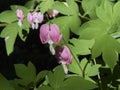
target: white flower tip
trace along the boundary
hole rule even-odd
[[[17,26],[22,27],[22,23],[19,19],[18,24],[19,25]]]
[[[68,69],[66,64],[62,64],[64,71],[65,74],[68,74]]]
[[[53,46],[52,45],[51,43],[49,48],[52,55],[55,55],[55,50]]]

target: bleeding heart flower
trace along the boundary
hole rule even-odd
[[[23,11],[19,9],[17,9],[16,12],[18,19],[18,25],[21,27],[22,26],[22,22],[24,18]]]
[[[28,22],[32,25],[32,29],[38,29],[39,25],[39,23],[42,23],[43,19],[43,14],[40,12],[34,12],[32,13],[28,13],[27,18]]]
[[[71,64],[72,60],[72,58],[69,48],[66,46],[61,46],[63,47],[57,46],[55,50],[56,52],[56,57],[58,61],[58,63],[63,65],[64,72],[67,74],[68,72],[67,66],[65,66]]]
[[[57,16],[59,13],[59,11],[50,9],[46,12],[48,13],[50,18]]]
[[[55,54],[55,51],[52,45],[54,44],[58,44],[61,40],[62,39],[62,35],[60,34],[60,30],[58,26],[56,24],[52,24],[48,25],[49,24],[43,24],[40,29],[40,36],[39,34],[41,42],[44,44],[48,43],[50,46],[50,50],[53,55]]]

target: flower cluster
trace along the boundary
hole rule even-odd
[[[38,29],[39,23],[42,23],[43,19],[43,14],[40,12],[35,12],[31,13],[28,13],[27,19],[29,23],[30,25],[31,23],[32,29]]]
[[[52,55],[55,55],[59,64],[62,64],[64,71],[67,75],[68,72],[67,65],[71,64],[72,60],[72,58],[69,48],[66,46],[56,46],[55,49],[53,45],[55,45],[53,44],[58,45],[62,39],[62,33],[61,35],[59,27],[55,24],[44,24],[42,25],[41,26],[39,30],[39,36],[42,43],[43,44],[49,44],[49,48]],[[39,28],[39,24],[43,22],[44,18],[44,14],[41,14],[43,13],[36,11],[38,12],[29,12],[27,15],[27,20],[30,25],[31,25],[32,29],[37,29]],[[16,15],[18,19],[18,26],[21,27],[22,25],[22,23],[24,18],[23,11],[19,9],[17,10],[16,11]],[[50,18],[53,17],[57,16],[59,12],[56,10],[48,10],[48,12],[46,13],[48,13]]]
[[[50,50],[53,55],[55,55],[55,51],[52,45],[54,44],[58,44],[61,40],[62,39],[62,35],[60,33],[59,27],[55,24],[51,24],[49,25],[47,24],[43,24],[40,29],[40,38],[42,43],[44,44],[48,43],[50,46]]]

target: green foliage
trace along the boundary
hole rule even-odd
[[[106,24],[102,21],[98,19],[94,20],[91,20],[83,24],[80,28],[80,38],[85,39],[93,39],[102,35],[106,34],[108,30],[107,29],[108,25]]]
[[[0,22],[3,22],[10,23],[17,20],[16,12],[11,11],[13,10],[8,10],[6,11],[2,11],[4,12],[0,13]]]
[[[1,74],[0,75],[0,89],[3,90],[15,90],[7,79]]]
[[[15,66],[15,70],[18,77],[21,78],[21,85],[25,85],[25,86],[31,83],[33,83],[34,79],[35,81],[36,75],[36,70],[34,65],[30,62],[29,61],[28,66],[26,66],[22,64],[16,64]]]
[[[13,11],[16,12],[17,9],[21,9],[23,11],[24,15],[24,16],[28,16],[27,15],[29,11],[25,6],[17,5],[12,5],[10,6]]]
[[[18,35],[24,43],[31,29],[31,27],[27,20],[27,14],[30,12],[34,12],[39,11],[43,13],[44,17],[44,21],[38,25],[40,26],[45,23],[51,24],[52,23],[58,25],[60,29],[60,33],[61,33],[63,37],[61,43],[54,46],[61,46],[66,45],[70,50],[72,57],[72,63],[69,65],[67,65],[69,71],[68,74],[65,74],[62,65],[57,65],[53,71],[46,70],[39,72],[37,75],[35,67],[30,61],[27,66],[23,64],[15,64],[15,68],[16,74],[18,78],[11,80],[7,80],[4,76],[0,74],[0,90],[57,90],[90,90],[95,88],[101,90],[116,90],[120,88],[120,75],[119,77],[120,69],[119,61],[120,47],[120,0],[67,0],[64,2],[62,2],[66,0],[29,0],[24,6],[18,5],[11,5],[11,10],[7,10],[0,13],[0,27],[3,27],[0,35],[1,38],[4,38],[6,47],[7,54],[10,55],[14,50],[14,44]],[[17,8],[23,10],[24,18],[22,22],[22,27],[18,26],[18,19],[16,13]],[[59,14],[53,17],[49,17],[47,10],[58,10]],[[110,66],[107,69],[106,66]],[[109,74],[109,76],[106,75]]]
[[[74,38],[69,41],[73,44],[74,48],[71,49],[74,49],[75,52],[74,53],[78,55],[86,55],[91,54],[90,48],[91,49],[94,43],[94,40],[90,40],[78,39],[76,39]]]
[[[63,90],[74,90],[72,89],[81,90],[90,90],[96,88],[97,86],[93,83],[87,80],[85,80],[85,79],[78,76],[72,76],[74,77],[70,77],[64,81],[63,86],[60,90],[62,89]],[[87,87],[86,88],[86,86],[87,86]]]
[[[43,14],[44,13],[49,9],[51,9],[53,4],[54,4],[54,0],[41,0],[40,6],[40,10]]]
[[[75,0],[67,0],[66,4],[67,2],[67,5],[66,5],[62,2],[55,2],[53,6],[53,9],[55,9],[59,11],[61,13],[65,15],[78,15],[79,12],[77,4],[73,1]]]
[[[26,7],[29,9],[33,9],[35,5],[36,0],[30,0],[25,4],[25,8]]]
[[[20,32],[21,28],[18,28],[20,27],[16,24],[18,23],[12,23],[8,25],[2,30],[2,31],[0,35],[0,37],[5,38],[5,41],[7,53],[9,55],[14,49],[14,44],[19,30]]]
[[[96,13],[96,9],[100,4],[103,0],[83,0],[82,3],[82,7],[84,10],[86,15],[87,13],[92,19],[96,19],[97,17]]]
[[[94,83],[93,83],[84,79],[79,76],[71,76],[65,79],[65,76],[63,70],[61,66],[59,66],[56,68],[55,69],[54,73],[50,72],[48,74],[47,79],[48,77],[48,81],[50,85],[51,86],[42,86],[38,89],[43,90],[74,90],[72,89],[81,90],[89,90],[97,87],[96,86]],[[86,86],[87,84],[87,88]]]
[[[57,18],[51,21],[53,23],[57,24],[58,25],[60,29],[62,34],[63,34],[63,39],[64,37],[65,41],[68,41],[70,34],[70,30],[75,33],[77,34],[78,33],[78,29],[80,25],[81,22],[80,21],[78,16],[63,16],[58,18]],[[62,22],[62,23],[61,24],[61,22]]]
[[[117,62],[118,58],[118,53],[120,53],[120,44],[114,39],[110,36],[108,35],[104,35],[99,37],[96,39],[96,40],[92,50],[92,58],[95,58],[102,54],[104,60],[106,64],[108,64],[112,69]]]

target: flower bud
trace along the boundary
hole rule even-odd
[[[46,12],[48,13],[50,18],[57,16],[59,13],[59,11],[50,9]]]
[[[16,12],[16,14],[18,18],[18,24],[21,28],[22,25],[22,22],[24,18],[23,11],[19,9],[17,9]]]
[[[61,46],[63,47],[57,46],[55,50],[56,52],[56,57],[58,61],[58,63],[63,64],[68,64],[66,65],[71,64],[72,60],[72,58],[69,48],[66,46]]]
[[[58,61],[58,63],[62,65],[64,70],[64,73],[67,74],[68,74],[68,70],[67,65],[71,64],[72,60],[72,58],[69,48],[66,46],[61,46],[63,47],[57,46],[55,50],[56,54],[56,57]]]

